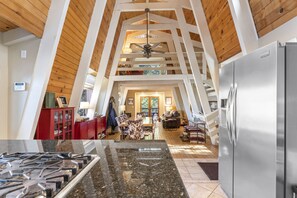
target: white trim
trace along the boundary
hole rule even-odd
[[[96,108],[98,101],[98,100],[103,83],[103,79],[105,76],[106,70],[108,65],[109,59],[111,53],[112,45],[115,35],[120,16],[120,12],[118,11],[114,11],[110,22],[110,26],[108,30],[107,36],[105,41],[100,63],[98,66],[98,71],[95,82],[93,92],[91,98],[90,105],[90,109],[89,107],[88,112],[87,116],[90,118],[93,118]]]
[[[233,20],[236,30],[242,52],[244,55],[249,53],[253,51],[258,48],[258,35],[255,26],[254,22],[248,1],[230,0],[228,0],[229,5]]]
[[[208,65],[213,82],[216,93],[218,96],[219,84],[219,66],[213,43],[210,32],[208,26],[201,0],[190,0],[192,6],[193,12],[200,35],[201,40],[205,54]]]
[[[20,28],[15,28],[17,29],[13,29],[6,32],[3,32],[3,41],[2,41],[4,45],[9,46],[14,45],[18,43],[23,42],[36,38],[36,36],[30,33],[25,30]]]
[[[72,90],[71,98],[70,99],[69,106],[75,107],[75,111],[76,113],[79,107],[82,94],[87,77],[89,68],[92,58],[96,42],[103,16],[103,15],[107,0],[96,0],[88,31],[86,39],[81,57],[79,65],[74,84]]]
[[[211,112],[208,100],[208,97],[204,88],[198,63],[195,53],[193,45],[191,41],[190,35],[185,26],[186,22],[186,21],[182,8],[176,8],[176,13],[180,28],[184,42],[190,64],[194,78],[195,83],[199,97],[201,105],[203,109],[204,114],[207,114]],[[192,113],[198,113],[200,109],[196,108],[197,104],[193,105],[192,103],[192,107],[194,112]]]
[[[43,36],[41,40],[39,49],[36,60],[30,88],[18,131],[16,139],[33,139],[39,116],[50,76],[56,53],[60,39],[69,4],[70,0],[52,0],[47,19],[44,30]]]
[[[296,38],[297,34],[297,17],[294,17],[294,18],[290,20],[284,24],[275,29],[269,33],[260,38],[259,39],[259,47],[262,47],[267,45],[273,42],[278,41],[282,43],[284,43],[294,38]]]

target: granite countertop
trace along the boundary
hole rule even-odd
[[[186,190],[165,141],[124,141],[118,142],[114,141],[94,140],[84,141],[80,140],[66,141],[60,141],[50,140],[46,141],[32,140],[8,140],[6,141],[0,141],[0,153],[7,152],[11,153],[16,152],[70,152],[78,154],[83,153],[95,154],[99,155],[100,159],[86,176],[76,185],[68,197],[129,197],[141,198],[146,197],[166,197],[175,198],[188,197]]]

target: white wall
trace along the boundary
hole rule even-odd
[[[5,46],[1,44],[2,42],[2,34],[0,33],[0,93],[1,91],[0,104],[1,109],[0,112],[0,139],[7,139],[8,129],[8,48]]]
[[[9,95],[9,117],[8,126],[9,132],[8,137],[12,139],[16,137],[20,121],[24,108],[30,86],[33,71],[40,43],[40,39],[34,39],[16,44],[8,47],[8,51],[9,79],[8,89]],[[17,92],[13,91],[13,82],[26,82],[27,89],[23,92]],[[27,59],[21,59],[21,50],[27,50]]]

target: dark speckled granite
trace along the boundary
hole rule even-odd
[[[126,198],[133,197],[137,198],[156,197],[160,198],[167,197],[173,198],[188,197],[187,193],[165,141],[126,141],[122,142],[106,141],[36,141],[32,140],[24,141],[0,141],[0,152],[41,152],[54,152],[63,151],[75,153],[87,153],[99,155],[101,159],[83,179],[74,187],[72,192],[67,197],[117,197]]]

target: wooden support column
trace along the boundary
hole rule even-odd
[[[24,110],[21,120],[16,139],[33,139],[35,132],[41,109],[47,86],[51,72],[55,57],[62,30],[66,16],[70,0],[52,0],[47,19],[44,30],[43,36],[41,40],[39,49],[36,60],[30,88]]]
[[[87,116],[90,118],[93,118],[96,108],[98,101],[99,95],[101,90],[107,67],[112,48],[112,44],[114,39],[121,12],[116,10],[113,12],[108,31],[102,54],[102,57],[100,61],[98,72],[96,78],[94,87],[93,92],[91,97],[90,106]]]
[[[245,55],[257,49],[258,47],[258,36],[254,22],[253,18],[248,1],[234,0],[228,0],[229,5],[233,20],[237,34],[240,44],[243,55]]]
[[[219,64],[217,58],[212,40],[212,39],[208,26],[201,0],[189,0],[191,4],[193,12],[197,26],[201,40],[205,54],[205,55],[213,82],[216,93],[218,96],[219,84]]]
[[[0,88],[1,92],[0,103],[1,108],[0,115],[0,139],[8,139],[8,100],[9,102],[8,95],[8,86],[9,88],[8,79],[8,48],[0,43]],[[1,37],[1,32],[0,35]]]
[[[79,107],[81,98],[88,72],[92,57],[96,42],[100,27],[102,21],[103,15],[107,0],[96,0],[96,1],[90,23],[87,35],[86,40],[80,61],[80,62],[73,87],[69,105],[75,107],[75,111],[76,113]]]
[[[190,35],[185,26],[186,22],[186,21],[182,8],[180,7],[181,8],[176,8],[176,13],[178,20],[178,21],[182,35],[187,53],[190,64],[194,78],[194,80],[200,100],[201,105],[203,109],[205,115],[211,112],[210,105],[209,107],[208,97],[205,90],[201,76],[201,74],[199,68],[198,61],[197,61],[193,45],[191,41]],[[196,113],[200,112],[195,109],[194,112]]]

